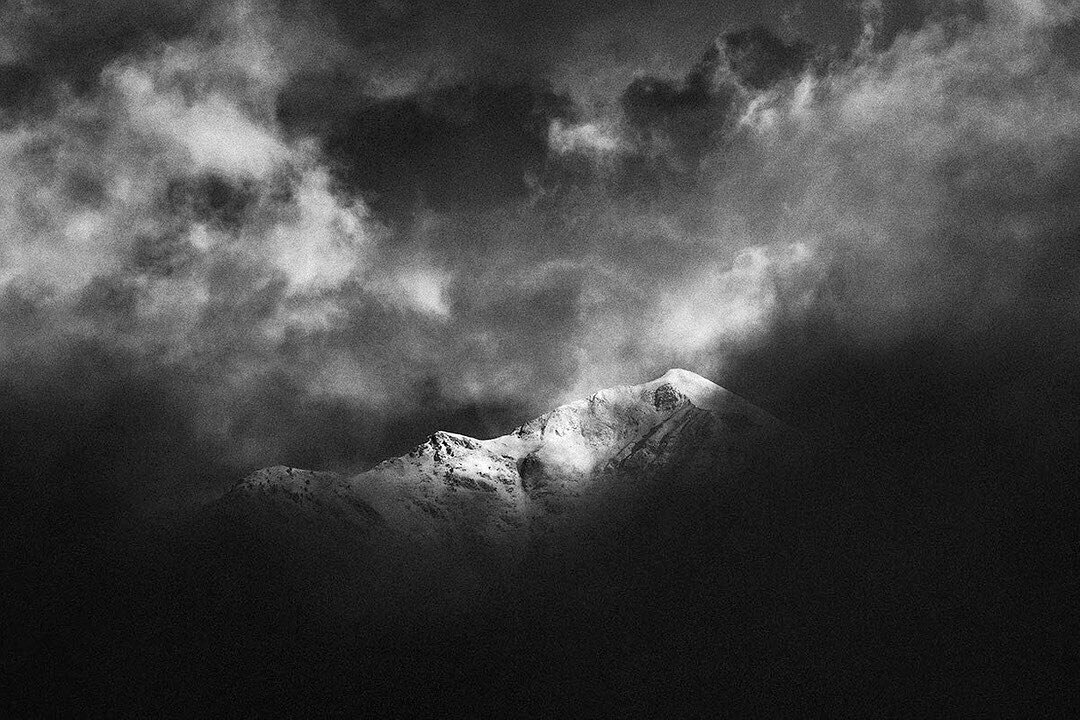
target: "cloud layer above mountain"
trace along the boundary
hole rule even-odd
[[[0,37],[0,363],[14,496],[42,489],[59,498],[84,493],[143,505],[206,497],[246,468],[283,462],[317,468],[356,468],[414,444],[435,428],[494,435],[569,397],[687,366],[796,417],[808,416],[807,387],[829,376],[839,357],[888,357],[924,342],[942,362],[999,383],[1028,374],[1074,389],[1080,218],[1080,88],[1076,4],[1054,0],[816,5],[740,3],[517,3],[291,2],[65,3],[42,0],[6,6]]]

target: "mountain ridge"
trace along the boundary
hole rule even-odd
[[[574,515],[605,497],[632,494],[660,475],[680,474],[691,479],[738,473],[746,452],[783,432],[783,425],[762,409],[693,372],[676,368],[645,384],[607,388],[551,410],[496,438],[480,439],[440,430],[405,455],[389,458],[362,473],[350,476],[278,466],[260,469],[240,481],[220,502],[235,512],[249,506],[275,507],[277,512],[331,518],[367,532],[382,530],[412,538],[442,543],[468,540],[490,546],[516,545],[532,534],[574,521]]]

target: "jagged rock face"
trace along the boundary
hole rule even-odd
[[[782,426],[766,413],[716,385],[688,371],[674,369],[655,381],[637,386],[611,388],[553,410],[498,438],[481,440],[439,431],[407,455],[392,459],[351,478],[278,467],[258,471],[238,485],[224,501],[234,507],[260,503],[292,508],[293,513],[324,515],[367,529],[381,525],[411,540],[481,542],[486,545],[510,546],[528,541],[531,536],[573,521],[575,513],[611,498],[639,493],[660,479],[678,476],[689,482],[713,482],[737,475],[743,450],[778,434]]]

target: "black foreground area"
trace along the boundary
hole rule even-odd
[[[257,527],[202,524],[169,531],[72,506],[6,509],[4,548],[13,572],[5,615],[9,620],[5,699],[7,716],[442,716],[464,713],[522,717],[699,716],[717,714],[791,717],[1068,714],[1076,708],[1077,637],[1075,504],[1063,479],[1076,476],[1072,459],[1032,437],[972,453],[971,438],[936,444],[922,458],[882,441],[871,455],[819,440],[797,461],[760,463],[769,469],[736,485],[689,488],[677,476],[657,480],[657,492],[616,526],[600,521],[555,545],[535,549],[514,571],[495,571],[485,558],[450,553],[437,562],[457,569],[436,582],[407,574],[408,559],[385,558],[313,527],[297,527],[289,537],[268,537]]]

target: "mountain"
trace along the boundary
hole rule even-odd
[[[769,549],[777,546],[774,490],[791,488],[776,469],[788,455],[790,431],[770,414],[692,372],[672,370],[648,383],[607,389],[553,410],[499,437],[484,440],[438,431],[411,451],[351,477],[279,466],[253,472],[176,534],[181,546],[170,614],[179,619],[171,661],[183,686],[199,688],[210,716],[256,712],[267,715],[319,712],[401,717],[475,716],[554,717],[684,715],[692,708],[715,705],[716,659],[752,641],[772,612],[769,607],[793,588],[786,555]],[[695,673],[702,674],[698,691],[674,694],[670,691]],[[728,687],[732,709],[754,702]],[[547,687],[564,687],[565,695],[547,693]]]
[[[264,517],[324,518],[336,526],[347,525],[364,535],[381,530],[404,536],[413,542],[472,543],[492,548],[520,545],[536,535],[571,526],[586,512],[605,512],[596,505],[630,499],[648,490],[659,478],[671,476],[717,483],[740,474],[750,458],[782,435],[783,424],[761,409],[693,372],[674,368],[650,383],[604,389],[585,399],[563,405],[497,438],[482,440],[440,430],[405,456],[392,458],[367,471],[351,477],[280,466],[261,469],[243,480],[221,501],[218,511]]]
[[[813,443],[746,401],[687,371],[673,370],[648,383],[605,390],[555,409],[499,437],[481,440],[439,431],[409,453],[352,477],[277,466],[254,472],[184,525],[168,531],[136,526],[106,545],[106,517],[72,538],[59,522],[47,557],[55,577],[66,578],[72,565],[53,562],[52,550],[65,542],[80,554],[95,537],[97,562],[75,582],[57,580],[24,604],[46,608],[41,618],[77,617],[86,630],[46,645],[16,678],[28,688],[38,673],[65,671],[48,699],[76,715],[138,717],[835,717],[1023,714],[1027,707],[1056,707],[1076,674],[1062,639],[1076,637],[1075,604],[1061,603],[1041,585],[1013,596],[1032,563],[1007,564],[985,548],[1006,547],[990,516],[948,502],[964,479],[932,452],[909,474],[879,451],[815,434]],[[36,707],[15,705],[11,717],[41,716]],[[1014,527],[1026,527],[1032,515],[1017,514]]]

